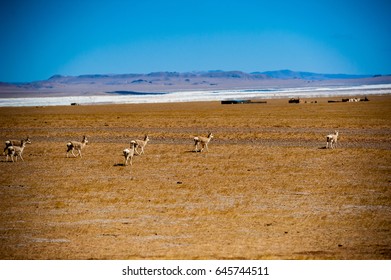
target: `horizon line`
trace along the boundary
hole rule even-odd
[[[182,71],[168,71],[170,70],[162,71],[143,72],[137,73],[138,72],[118,73],[97,73],[75,74],[68,75],[66,74],[55,74],[45,79],[39,80],[25,81],[21,81],[9,82],[0,80],[0,84],[22,84],[40,82],[49,80],[58,77],[58,78],[75,77],[85,77],[89,76],[104,77],[120,76],[125,75],[140,75],[163,74],[167,73],[184,74],[191,74],[214,73],[231,73],[236,72],[251,75],[264,75],[281,73],[286,72],[292,74],[322,75],[325,76],[340,76],[361,77],[363,78],[368,77],[372,77],[391,76],[391,74],[385,74],[381,73],[373,74],[361,74],[339,73],[326,73],[296,70],[286,69],[273,70],[261,71],[254,71],[248,72],[241,70],[226,70],[216,69],[214,70],[204,70]]]

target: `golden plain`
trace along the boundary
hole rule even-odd
[[[0,112],[1,141],[30,137],[32,143],[25,146],[22,160],[12,163],[1,156],[0,203],[0,259],[300,259],[391,259],[391,96],[370,96],[370,102],[344,103],[329,103],[322,97],[315,103],[288,104],[287,100],[269,100],[265,103],[226,105],[215,102],[122,105],[66,106],[10,108],[2,108]],[[133,139],[142,139],[147,133],[150,139],[144,154],[133,158],[133,165],[124,166],[122,152]],[[90,142],[82,151],[82,158],[66,157],[66,143],[71,140],[81,141],[85,134]],[[209,142],[209,151],[194,152],[194,136],[205,136],[211,131],[215,137]],[[326,150],[326,135],[339,130],[338,148]]]

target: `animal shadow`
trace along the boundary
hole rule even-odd
[[[189,150],[185,151],[185,153],[198,153],[199,151],[192,150]]]

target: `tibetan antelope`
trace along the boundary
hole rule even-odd
[[[78,155],[82,158],[81,150],[88,144],[88,141],[86,136],[83,136],[83,138],[82,142],[75,141],[71,141],[67,143],[67,149],[66,156],[68,157],[70,151],[74,157],[78,157],[74,153],[75,148],[78,152]]]
[[[204,149],[205,147],[208,152],[208,144],[213,137],[213,134],[211,133],[209,133],[207,137],[198,136],[194,137],[195,148],[194,151],[197,152],[197,151],[202,152]],[[202,145],[200,150],[196,150],[198,149],[198,144]]]

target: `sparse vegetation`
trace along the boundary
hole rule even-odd
[[[0,110],[0,135],[3,142],[8,139],[21,139],[27,135],[34,141],[23,154],[24,162],[7,163],[3,155],[0,162],[2,172],[0,183],[0,259],[391,259],[391,95],[377,97],[373,96],[370,102],[346,103],[327,103],[327,99],[319,99],[317,104],[290,104],[285,100],[271,100],[266,104],[221,105],[217,102],[198,103],[10,108]],[[132,169],[123,166],[123,148],[133,139],[146,133],[153,139],[142,156],[134,156]],[[82,160],[66,159],[64,143],[71,139],[80,139],[84,134],[94,140],[85,147]],[[214,138],[209,153],[193,153],[194,145],[193,136],[213,131]],[[325,134],[335,130],[339,130],[338,149],[325,149]]]

